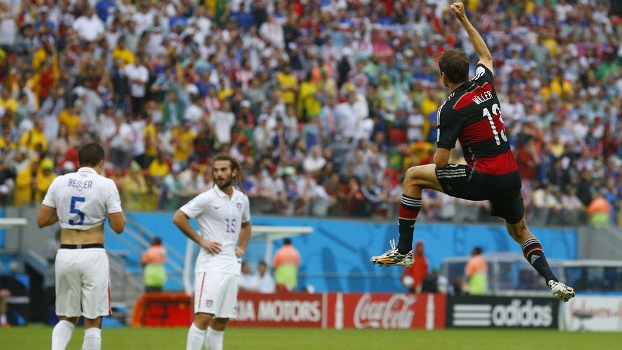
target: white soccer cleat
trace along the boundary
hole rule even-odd
[[[557,282],[552,280],[548,281],[548,285],[553,294],[561,300],[567,302],[576,295],[573,287],[568,286],[561,282]]]
[[[395,240],[390,241],[391,248],[383,254],[379,256],[373,256],[370,260],[372,263],[381,266],[389,267],[390,266],[398,266],[409,267],[414,264],[414,258],[412,250],[406,254],[400,254],[397,249],[395,245]]]

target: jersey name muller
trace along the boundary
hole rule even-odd
[[[493,98],[493,95],[491,91],[485,91],[483,94],[477,95],[473,97],[473,102],[474,102],[478,105]]]
[[[91,189],[92,187],[93,181],[82,181],[73,179],[69,179],[68,183],[68,187],[72,187],[80,189]]]

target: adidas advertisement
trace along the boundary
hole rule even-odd
[[[466,296],[464,297],[448,297],[446,313],[447,327],[507,328],[558,328],[558,320],[559,302],[556,298],[533,297],[508,297]]]

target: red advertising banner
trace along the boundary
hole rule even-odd
[[[188,327],[192,324],[193,313],[192,298],[184,293],[145,293],[136,302],[132,319],[132,327]]]
[[[328,295],[328,301],[327,328],[373,328],[396,329],[408,329],[415,328],[426,329],[445,328],[446,295],[440,294],[406,294],[400,293],[388,294],[355,293],[351,294],[336,293]]]
[[[234,326],[257,327],[307,327],[320,328],[322,325],[323,305],[323,294],[286,293],[276,294],[238,293],[237,314],[235,319],[230,320],[230,324]]]
[[[317,294],[295,293],[264,294],[252,293],[239,293],[238,297],[236,318],[229,321],[232,326],[251,327],[280,327],[343,328],[426,329],[445,328],[447,298],[442,294],[415,294],[329,293]],[[191,297],[181,293],[149,293],[142,296],[137,302],[132,321],[134,327],[163,327],[190,326],[193,310]]]

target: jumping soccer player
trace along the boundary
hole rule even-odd
[[[437,148],[434,158],[434,163],[412,167],[407,170],[403,184],[404,192],[399,210],[399,239],[397,248],[392,240],[392,248],[383,254],[371,258],[372,263],[384,266],[409,266],[413,264],[412,246],[415,222],[421,207],[422,189],[428,189],[443,192],[454,197],[478,201],[489,200],[492,206],[491,215],[504,218],[509,235],[521,245],[525,258],[544,279],[555,296],[564,301],[570,300],[575,294],[574,289],[559,281],[550,269],[539,241],[528,229],[524,217],[524,203],[520,192],[521,181],[517,165],[506,136],[499,102],[494,85],[492,56],[483,39],[466,17],[464,6],[460,1],[451,5],[451,9],[467,32],[479,59],[474,79],[468,80],[469,58],[463,51],[454,49],[445,51],[439,59],[439,68],[442,82],[450,91],[449,97],[438,109]],[[450,150],[456,145],[456,140],[460,140],[467,165],[449,164]]]

